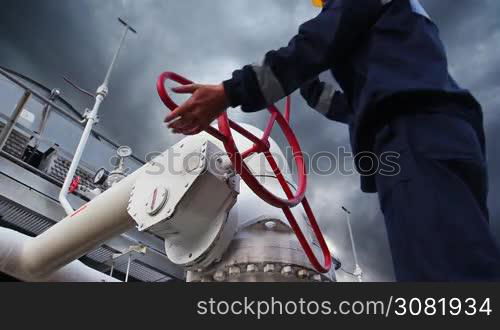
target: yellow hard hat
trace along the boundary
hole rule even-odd
[[[324,5],[323,0],[312,0],[312,4],[316,7],[323,8]]]

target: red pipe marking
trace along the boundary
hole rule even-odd
[[[83,206],[72,214],[70,217],[73,217],[77,215],[83,211],[88,207],[88,204],[87,204]]]

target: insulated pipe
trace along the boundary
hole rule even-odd
[[[73,261],[81,257],[96,247],[115,236],[123,233],[134,227],[135,223],[127,211],[130,195],[137,177],[143,170],[140,169],[75,212],[42,234],[25,244],[22,257],[22,266],[27,273],[34,277],[42,277],[47,276]]]
[[[0,272],[4,273],[22,281],[31,282],[121,282],[116,279],[93,269],[85,265],[79,261],[75,261],[66,266],[47,277],[34,277],[27,273],[22,266],[23,261],[22,256],[23,250],[25,245],[33,239],[16,231],[0,227]]]

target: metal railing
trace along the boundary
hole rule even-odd
[[[0,68],[0,75],[4,77],[22,89],[25,92],[19,100],[15,110],[19,110],[21,111],[16,111],[10,116],[8,125],[16,126],[23,108],[31,97],[44,104],[50,106],[49,110],[56,112],[68,121],[78,126],[83,131],[85,125],[82,121],[83,117],[78,117],[79,112],[72,107],[67,101],[62,102],[71,110],[65,109],[54,101],[50,100],[48,96],[44,96],[42,92],[38,91],[34,88],[30,87],[24,80],[29,81],[42,89],[45,89],[47,94],[50,95],[51,90],[38,83],[37,83],[26,77],[4,68]],[[121,146],[101,133],[94,130],[90,134],[99,141],[107,144],[111,147],[117,149]],[[8,138],[11,132],[4,129],[0,135],[0,146],[3,146],[5,142]],[[140,165],[144,165],[145,161],[133,154],[130,158]],[[30,96],[26,97],[28,93]]]

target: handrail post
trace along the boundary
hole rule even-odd
[[[29,100],[31,96],[31,92],[26,91],[20,99],[13,113],[6,124],[2,131],[0,135],[0,151],[2,151],[8,139],[21,115],[24,108]]]

